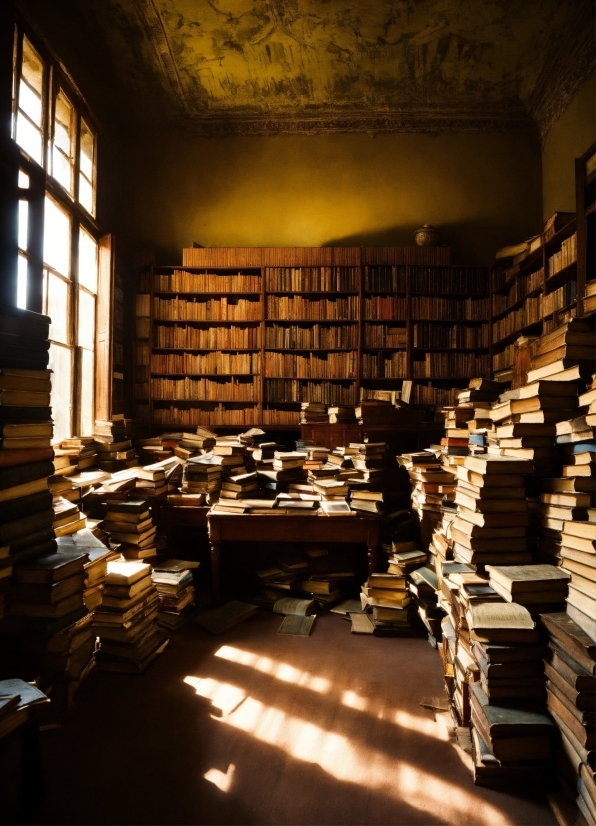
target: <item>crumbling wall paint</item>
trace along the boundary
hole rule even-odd
[[[542,155],[543,189],[543,216],[545,220],[556,211],[576,211],[575,194],[575,170],[574,159],[582,155],[596,139],[596,85],[594,76],[585,83],[571,104],[562,116],[552,127],[543,142]]]

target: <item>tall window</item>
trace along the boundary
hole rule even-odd
[[[60,440],[76,434],[89,435],[93,433],[95,415],[94,394],[96,363],[96,307],[98,295],[98,228],[95,222],[97,131],[83,100],[59,64],[40,42],[34,44],[18,25],[15,38],[12,135],[21,150],[19,180],[17,285],[15,299],[17,306],[43,312],[51,316],[50,339],[50,366],[54,372],[52,383],[52,401],[56,439]],[[31,295],[41,296],[36,306],[32,306]],[[32,283],[39,285],[39,291],[32,290]]]

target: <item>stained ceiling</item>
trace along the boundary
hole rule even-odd
[[[594,68],[594,4],[589,0],[280,0],[104,0],[99,4],[81,0],[57,0],[51,5],[70,6],[103,41],[106,57],[132,103],[146,115],[166,112],[190,128],[216,134],[321,131],[380,131],[460,129],[519,129],[536,123],[544,133]]]

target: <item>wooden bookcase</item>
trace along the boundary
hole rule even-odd
[[[153,430],[187,428],[202,424],[219,428],[256,426],[284,430],[298,427],[301,401],[321,401],[331,405],[354,404],[378,389],[399,389],[404,379],[414,380],[412,402],[438,404],[450,401],[471,375],[490,375],[490,289],[488,268],[449,266],[449,248],[395,247],[391,248],[195,249],[183,250],[183,267],[157,267],[147,261],[140,267],[137,300],[137,362],[135,380],[136,420]]]
[[[595,179],[594,162],[595,144],[582,157],[576,160],[576,216],[554,233],[544,234],[535,241],[536,248],[512,263],[507,269],[495,268],[492,275],[492,332],[493,372],[502,379],[513,373],[517,340],[534,337],[549,332],[572,317],[582,317],[594,311],[583,305],[587,281],[594,278],[595,198],[594,185]]]

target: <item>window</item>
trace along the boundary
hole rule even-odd
[[[53,371],[52,402],[56,440],[93,433],[95,417],[96,357],[96,318],[98,299],[110,306],[112,296],[104,296],[106,282],[98,297],[98,228],[94,220],[96,195],[97,131],[82,98],[60,65],[33,36],[29,37],[19,24],[15,34],[12,137],[21,149],[19,171],[17,292],[15,299],[17,306],[36,310],[50,316],[50,366]],[[101,357],[100,375],[110,367]]]

